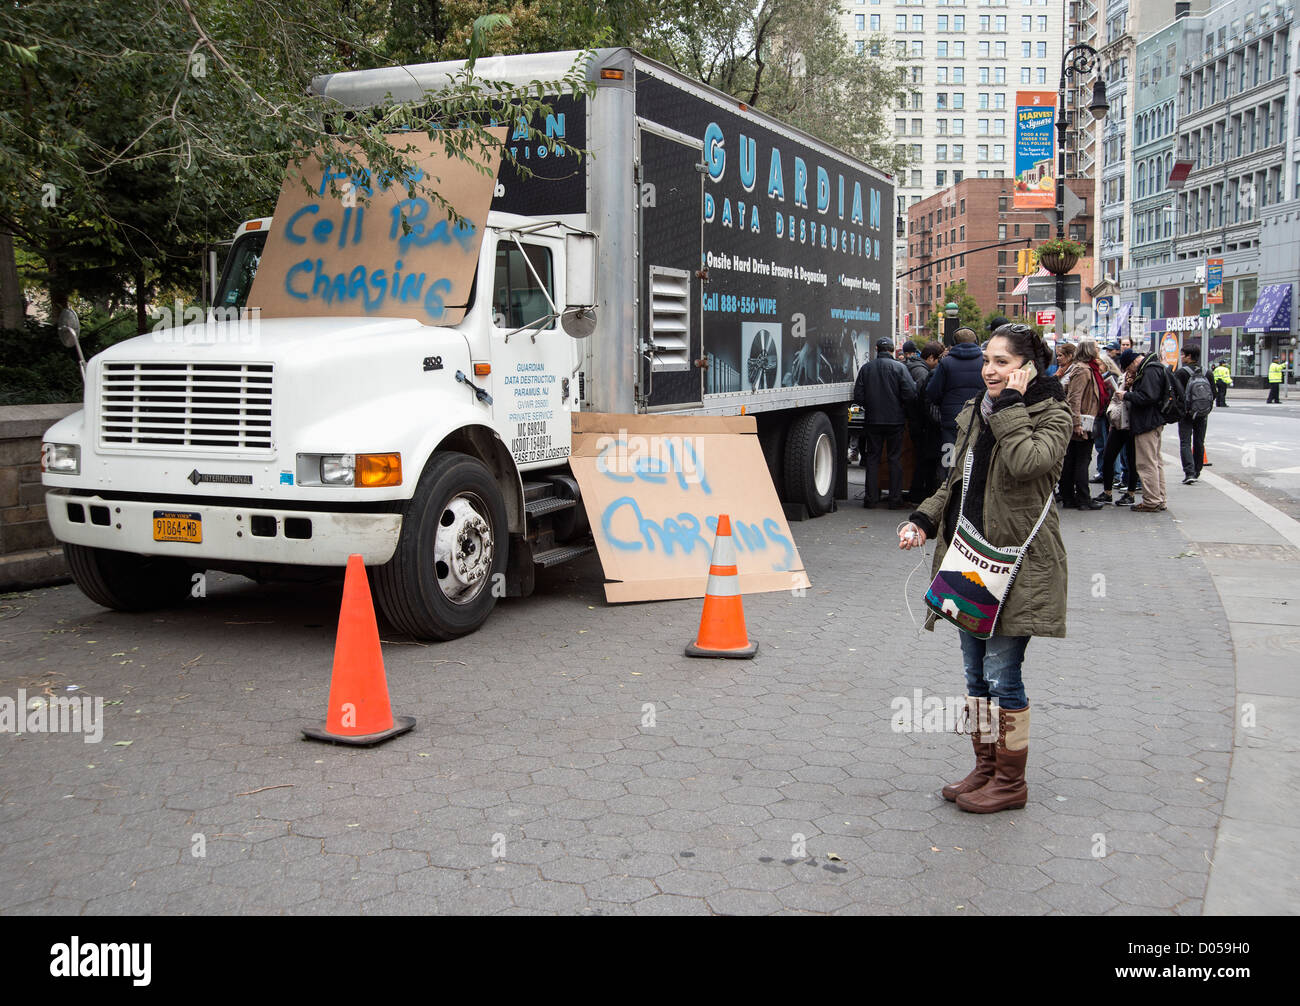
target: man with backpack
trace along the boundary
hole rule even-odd
[[[1134,438],[1137,469],[1142,486],[1143,502],[1130,508],[1136,512],[1153,512],[1166,510],[1166,491],[1161,450],[1161,437],[1164,424],[1180,421],[1182,411],[1178,386],[1157,353],[1149,352],[1139,364],[1133,387],[1125,396],[1130,405],[1130,428]]]
[[[1215,393],[1212,385],[1199,366],[1200,350],[1195,344],[1182,348],[1180,366],[1173,375],[1179,386],[1184,404],[1184,416],[1179,422],[1180,451],[1185,485],[1195,484],[1199,479],[1205,455],[1205,440],[1208,417],[1214,406]]]

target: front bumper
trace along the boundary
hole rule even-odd
[[[264,507],[235,507],[208,504],[199,499],[183,503],[163,503],[73,495],[64,490],[52,490],[45,497],[49,522],[58,541],[137,554],[174,556],[198,562],[216,560],[312,566],[345,566],[351,554],[360,554],[367,566],[386,563],[395,551],[401,528],[401,514],[298,511]],[[198,543],[154,540],[154,511],[200,513],[203,539]]]

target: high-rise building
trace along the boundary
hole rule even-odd
[[[912,161],[898,179],[898,193],[910,205],[965,178],[1013,177],[1014,172],[1015,98],[1016,90],[1056,90],[1064,32],[1064,5],[1055,0],[842,0],[842,23],[851,44],[863,51],[881,36],[903,64],[907,92],[893,112],[895,143],[907,152]]]
[[[1268,362],[1279,359],[1294,373],[1296,324],[1293,306],[1300,269],[1300,147],[1293,138],[1300,84],[1293,72],[1300,60],[1294,0],[1228,0],[1201,15],[1184,16],[1141,36],[1136,44],[1138,97],[1133,107],[1131,249],[1120,274],[1121,303],[1115,320],[1132,325],[1131,334],[1148,345],[1201,344],[1203,361],[1228,360],[1235,377],[1247,384],[1263,382]],[[1222,270],[1217,300],[1211,303],[1207,287],[1210,259]],[[1168,147],[1168,98],[1173,98],[1173,150]],[[1165,80],[1172,63],[1174,83]],[[1174,169],[1165,171],[1172,152]]]
[[[1101,58],[1098,69],[1106,83],[1109,112],[1097,126],[1101,165],[1096,172],[1098,216],[1097,220],[1098,248],[1095,279],[1118,280],[1120,271],[1128,266],[1131,242],[1130,207],[1133,194],[1134,108],[1140,99],[1137,43],[1180,16],[1205,12],[1210,0],[1106,0],[1100,11],[1102,30],[1097,47]]]
[[[1066,139],[1066,176],[1070,178],[1094,178],[1097,158],[1097,132],[1092,115],[1086,110],[1092,96],[1092,79],[1082,75],[1071,75],[1067,78],[1066,111],[1069,117]],[[1065,49],[1079,43],[1098,48],[1101,22],[1100,5],[1104,5],[1105,0],[1071,0],[1067,7],[1066,40]]]
[[[1172,261],[1174,253],[1176,182],[1172,182],[1177,156],[1180,72],[1188,57],[1187,47],[1188,29],[1202,20],[1186,13],[1139,41],[1136,48],[1137,82],[1133,112],[1130,176],[1132,180],[1128,226],[1129,244],[1128,267],[1135,268]]]

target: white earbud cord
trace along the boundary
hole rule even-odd
[[[909,573],[905,581],[904,590],[904,600],[909,616],[916,631],[918,640],[922,638],[920,634],[922,630],[922,626],[918,624],[910,605],[910,582],[915,573],[923,566],[930,555],[925,546],[921,546],[921,558]],[[901,533],[901,529],[912,522],[906,521],[899,524],[896,533]]]

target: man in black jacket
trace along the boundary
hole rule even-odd
[[[941,445],[938,407],[928,400],[924,389],[943,352],[943,345],[935,340],[925,345],[924,352],[918,351],[916,344],[909,340],[903,344],[904,361],[916,385],[917,395],[912,404],[908,427],[913,449],[914,471],[908,499],[914,504],[924,501],[938,489],[939,481],[938,465]]]
[[[1159,409],[1173,378],[1157,353],[1148,353],[1139,365],[1134,384],[1125,397],[1130,405],[1130,430],[1134,438],[1137,469],[1142,486],[1143,502],[1131,508],[1135,512],[1153,512],[1166,510],[1165,482],[1161,452],[1161,436],[1165,421]]]
[[[1179,421],[1180,455],[1184,475],[1183,484],[1195,484],[1200,476],[1205,455],[1205,440],[1209,411],[1201,411],[1200,416],[1192,413],[1196,411],[1188,395],[1188,386],[1194,378],[1204,376],[1199,365],[1200,349],[1196,344],[1184,346],[1181,352],[1181,365],[1173,373],[1180,390],[1180,397],[1186,405],[1184,417]],[[1207,383],[1197,386],[1202,392],[1201,398],[1207,393],[1210,398],[1208,409],[1213,407],[1213,388]]]
[[[916,398],[915,384],[906,366],[893,358],[893,342],[883,337],[876,342],[877,356],[861,368],[854,388],[853,403],[864,408],[864,424],[866,483],[864,506],[872,509],[879,501],[879,467],[882,449],[887,446],[890,472],[890,508],[899,509],[909,506],[902,499],[903,478],[901,456],[904,427],[908,418],[908,404]]]
[[[982,375],[983,354],[974,331],[968,328],[960,328],[954,335],[955,343],[942,359],[927,383],[926,392],[928,398],[940,407],[941,419],[941,463],[946,470],[956,463],[951,449],[955,445],[958,416],[968,401],[977,396],[982,398],[986,390]]]

